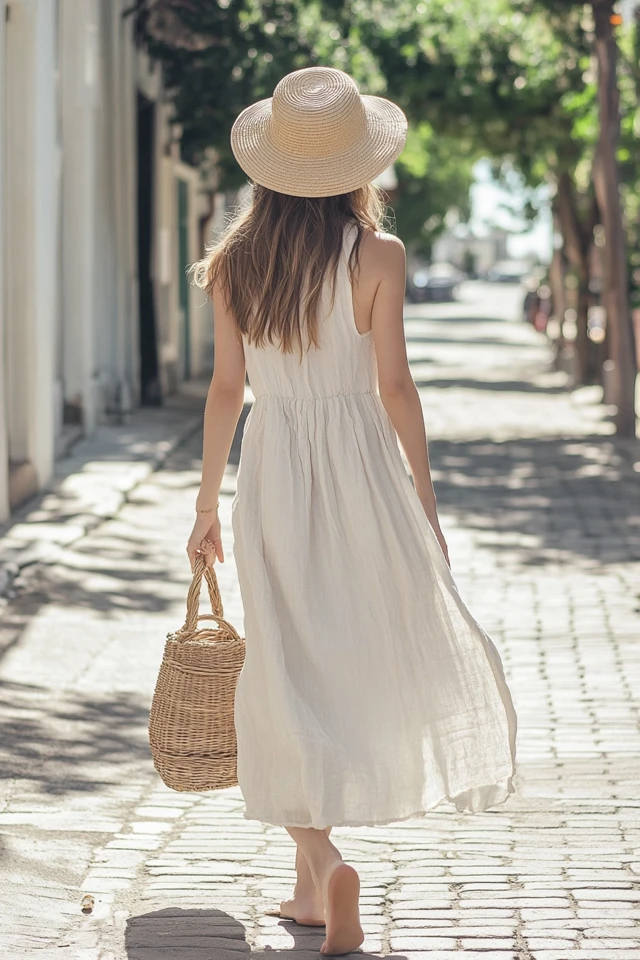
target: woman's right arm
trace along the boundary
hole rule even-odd
[[[406,278],[405,247],[398,238],[388,235],[377,235],[369,239],[367,273],[378,278],[373,301],[371,326],[377,360],[379,391],[382,402],[390,417],[408,461],[416,491],[445,556],[449,563],[447,544],[441,530],[437,514],[436,498],[432,482],[423,412],[419,394],[411,373],[407,356],[403,312]]]
[[[243,408],[245,377],[245,361],[243,344],[238,334],[233,316],[227,307],[220,288],[216,285],[211,293],[215,319],[214,330],[215,363],[213,377],[208,391],[204,416],[202,476],[196,503],[196,518],[187,546],[187,551],[193,570],[202,539],[213,541],[216,558],[223,563],[224,556],[217,505],[220,488],[238,421]]]

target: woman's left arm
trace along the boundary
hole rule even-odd
[[[243,407],[246,368],[243,345],[232,315],[227,308],[221,291],[216,283],[212,295],[214,318],[214,336],[215,356],[213,377],[208,392],[204,416],[202,479],[196,502],[196,519],[187,546],[187,551],[192,569],[202,540],[206,539],[214,543],[214,560],[224,561],[220,522],[217,507],[219,492],[239,418]]]

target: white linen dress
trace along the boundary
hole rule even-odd
[[[246,658],[238,682],[235,705],[239,784],[245,803],[244,817],[282,826],[315,827],[382,824],[420,815],[447,798],[460,810],[479,811],[504,801],[513,790],[516,717],[497,650],[464,604],[403,462],[394,428],[377,391],[377,369],[372,336],[356,330],[347,263],[357,228],[346,226],[332,307],[328,282],[323,295],[319,349],[286,355],[273,345],[257,348],[245,342],[247,372],[255,399],[245,424],[232,513],[235,556],[244,611]]]

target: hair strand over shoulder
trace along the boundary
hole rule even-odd
[[[318,346],[319,307],[325,281],[330,280],[333,290],[346,226],[353,223],[358,229],[349,264],[351,276],[357,267],[361,240],[366,230],[381,230],[386,208],[382,192],[371,183],[355,191],[331,197],[307,198],[280,194],[259,185],[254,186],[251,204],[228,227],[220,240],[192,269],[195,283],[210,295],[218,285],[241,334],[246,335],[248,342],[260,347],[270,342],[289,354],[297,346],[301,354],[306,346]]]

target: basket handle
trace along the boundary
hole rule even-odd
[[[205,555],[199,552],[196,556],[192,582],[188,592],[186,606],[186,617],[184,629],[193,632],[197,627],[199,616],[199,608],[202,579],[204,575],[207,586],[213,615],[218,621],[224,618],[222,601],[216,577],[213,567],[207,564]]]
[[[220,627],[227,630],[232,639],[237,640],[241,640],[241,637],[231,623],[223,618],[212,614],[198,615],[197,622],[199,623],[203,621],[214,621]]]

